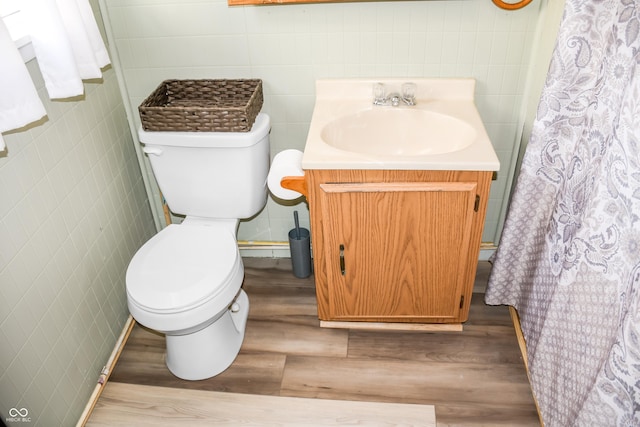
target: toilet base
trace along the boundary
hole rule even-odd
[[[236,358],[242,345],[249,309],[249,299],[244,290],[240,290],[239,294],[227,310],[215,321],[210,325],[196,332],[184,335],[166,335],[166,364],[169,370],[177,377],[187,380],[200,380],[209,378],[219,374],[228,368]]]

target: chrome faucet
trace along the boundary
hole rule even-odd
[[[396,92],[386,95],[385,87],[383,83],[375,83],[373,89],[373,105],[386,106],[390,105],[394,107],[398,107],[401,101],[408,106],[412,106],[416,104],[415,94],[416,92],[416,87],[415,83],[409,83],[411,82],[402,84],[402,95]]]

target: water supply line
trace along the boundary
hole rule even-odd
[[[238,245],[239,249],[246,250],[258,250],[289,249],[289,241],[265,241],[243,240],[238,240]]]
[[[160,197],[161,203],[166,225],[170,225],[172,223],[170,211],[167,204],[165,199],[162,193],[162,191],[160,191]]]

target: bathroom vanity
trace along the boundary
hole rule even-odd
[[[500,166],[473,101],[474,81],[470,79],[415,79],[415,99],[390,105],[386,101],[392,97],[404,98],[402,80],[384,80],[382,92],[376,88],[376,106],[372,101],[372,88],[380,82],[372,80],[326,80],[317,82],[317,99],[302,163],[310,212],[318,311],[322,326],[333,327],[372,326],[420,329],[420,325],[443,324],[460,326],[468,316],[492,175]]]
[[[319,317],[323,320],[383,322],[457,323],[466,322],[473,286],[492,172],[457,171],[309,170],[308,174],[310,211]]]

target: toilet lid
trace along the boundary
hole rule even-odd
[[[131,261],[126,274],[127,294],[140,306],[152,312],[180,311],[205,302],[224,290],[239,258],[238,248],[235,238],[229,230],[215,225],[170,225],[157,234],[141,247]]]

